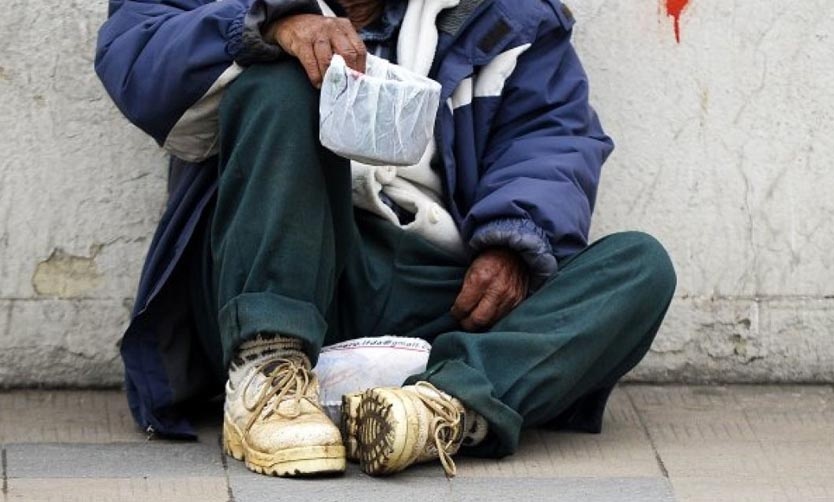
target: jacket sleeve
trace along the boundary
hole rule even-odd
[[[95,63],[96,71],[115,104],[130,121],[154,138],[161,145],[165,145],[170,133],[192,107],[203,105],[193,119],[210,122],[215,116],[219,102],[218,89],[240,71],[240,66],[279,58],[282,54],[279,47],[261,38],[261,29],[273,20],[288,14],[320,12],[316,0],[110,0],[108,19],[99,31]],[[206,110],[205,97],[212,98]],[[200,160],[190,158],[186,151],[185,160]]]
[[[508,246],[519,252],[530,267],[533,287],[537,287],[557,270],[559,262],[587,246],[590,223],[602,164],[614,148],[612,141],[603,131],[596,115],[588,101],[588,82],[580,62],[570,42],[570,20],[560,16],[560,21],[541,28],[536,41],[518,60],[517,66],[506,83],[483,159],[483,169],[473,206],[464,221],[463,232],[474,250],[497,246]]]

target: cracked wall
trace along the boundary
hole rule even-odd
[[[679,273],[679,288],[668,319],[647,359],[630,377],[638,380],[743,381],[834,381],[834,234],[831,230],[834,213],[834,101],[829,87],[834,78],[834,42],[827,28],[834,23],[834,2],[813,0],[786,5],[775,0],[691,0],[680,18],[681,42],[676,42],[664,0],[633,2],[585,0],[569,2],[578,18],[575,41],[591,78],[594,103],[619,147],[604,170],[594,229],[595,237],[626,229],[648,230],[668,246]],[[162,208],[166,171],[164,158],[155,145],[118,115],[91,70],[95,35],[106,8],[104,0],[10,2],[0,22],[0,153],[0,367],[0,385],[116,385],[122,380],[117,343],[128,318],[142,258]]]

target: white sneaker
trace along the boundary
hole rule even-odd
[[[308,359],[301,349],[301,340],[282,337],[257,339],[243,344],[230,368],[224,410],[223,446],[226,453],[238,460],[243,460],[250,470],[263,474],[289,477],[343,472],[346,466],[345,451],[338,429],[322,410],[319,403],[319,386]]]
[[[485,438],[487,427],[486,420],[474,413],[466,420],[466,410],[461,402],[426,382],[419,382],[415,385],[398,388],[378,388],[344,396],[341,427],[349,458],[358,460],[363,471],[370,475],[384,475],[398,472],[413,464],[439,459],[447,475],[452,478],[457,472],[452,456],[456,454],[466,438],[477,442]]]

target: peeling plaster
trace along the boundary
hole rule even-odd
[[[36,293],[40,296],[59,298],[81,298],[93,291],[102,283],[103,277],[96,265],[95,260],[102,247],[97,245],[91,247],[91,253],[89,257],[66,254],[61,248],[55,248],[47,259],[38,263],[32,278],[32,285]]]

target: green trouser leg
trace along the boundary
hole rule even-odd
[[[359,337],[393,334],[425,338],[433,343],[427,370],[408,381],[427,380],[457,397],[488,420],[491,433],[483,444],[465,453],[500,457],[516,450],[521,427],[553,424],[592,429],[583,417],[600,414],[605,398],[616,381],[642,359],[660,325],[674,290],[675,278],[669,258],[657,241],[642,233],[613,234],[564,263],[547,283],[486,334],[463,332],[448,312],[461,286],[468,264],[429,243],[351,205],[349,163],[327,152],[318,143],[316,95],[295,62],[249,68],[227,91],[221,110],[221,175],[210,233],[211,270],[201,276],[211,278],[203,311],[208,316],[219,311],[219,324],[207,323],[202,338],[222,349],[227,363],[238,344],[260,332],[274,332],[301,338],[314,361],[322,345]]]
[[[220,109],[220,171],[217,200],[211,227],[211,246],[219,322],[225,362],[229,362],[237,345],[259,333],[278,333],[303,339],[310,358],[316,361],[327,327],[325,316],[332,299],[336,281],[345,265],[345,259],[357,244],[352,218],[350,163],[322,147],[318,141],[318,96],[296,62],[249,68],[228,90]]]
[[[195,295],[194,303],[198,317],[217,318],[219,322],[196,322],[209,353],[223,353],[221,367],[228,364],[238,344],[260,333],[279,333],[304,340],[307,353],[315,363],[322,344],[404,330],[435,333],[454,327],[448,314],[437,317],[438,304],[445,314],[458,291],[466,264],[429,243],[361,210],[353,212],[349,162],[324,149],[318,141],[318,97],[298,63],[292,61],[248,68],[227,90],[220,108],[220,171],[217,200],[203,247],[211,256],[195,274],[197,289],[212,292],[207,295]],[[419,289],[419,303],[410,293],[400,301],[397,291],[410,289]],[[392,315],[389,310],[396,312],[396,323],[385,322]],[[402,255],[402,264],[393,258]]]
[[[493,426],[491,439],[467,453],[482,456],[503,456],[516,450],[521,427],[542,426],[562,417],[564,412],[584,397],[602,393],[601,406],[615,382],[637,364],[648,350],[671,300],[676,280],[672,265],[665,251],[658,242],[646,234],[631,232],[607,236],[563,264],[560,269],[545,285],[486,333],[478,334],[454,331],[440,335],[434,340],[427,371],[408,380],[427,380],[453,394],[484,415]],[[593,428],[591,424],[573,423],[574,428]]]

